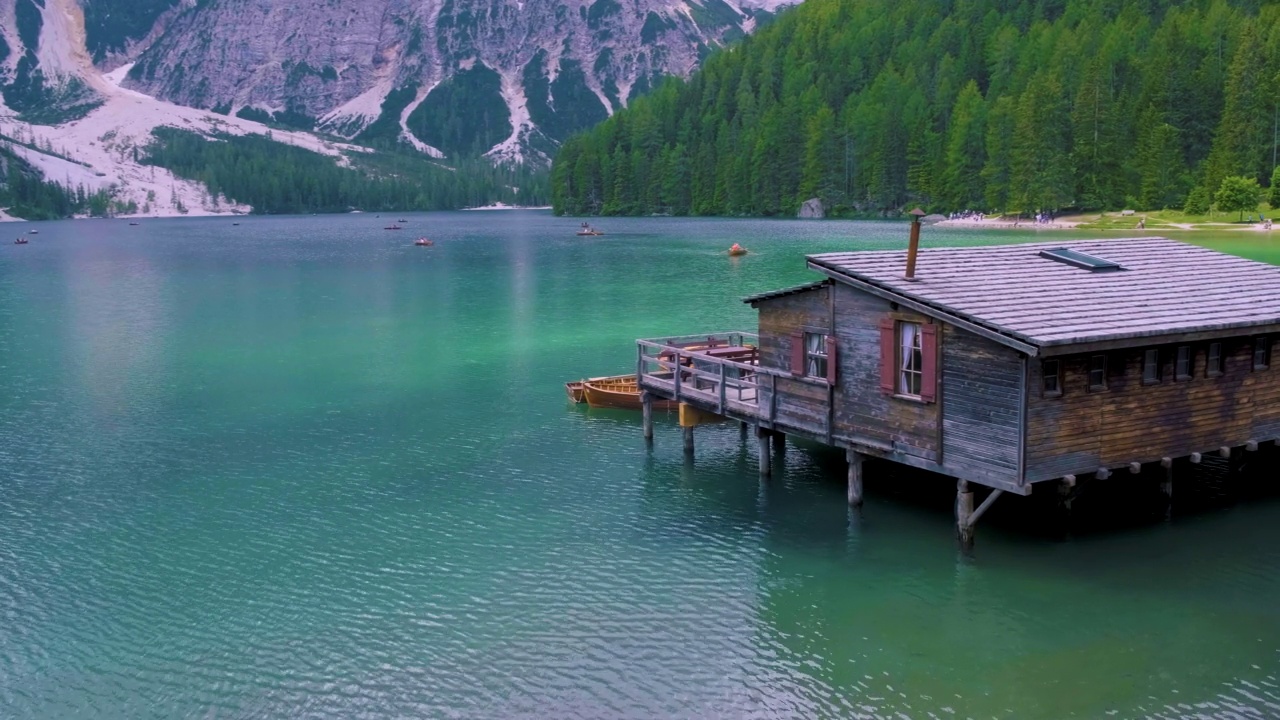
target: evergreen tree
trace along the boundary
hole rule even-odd
[[[1008,210],[1011,194],[1011,143],[1014,127],[1013,97],[1005,96],[997,99],[991,109],[988,121],[986,141],[986,162],[981,175],[985,183],[984,197],[989,210]]]
[[[1159,121],[1154,110],[1144,114],[1137,155],[1137,167],[1140,177],[1139,201],[1143,208],[1155,210],[1172,207],[1185,191],[1185,171],[1177,129],[1167,123]]]
[[[813,197],[821,198],[828,207],[841,200],[838,195],[841,156],[837,148],[835,113],[827,105],[823,105],[810,117],[806,131],[804,164],[796,200],[797,204]]]
[[[985,136],[986,112],[985,103],[975,81],[970,80],[959,93],[952,111],[950,126],[946,142],[946,149],[940,199],[947,208],[952,210],[975,209],[982,206],[982,170],[986,155]]]
[[[1271,118],[1273,109],[1273,102],[1265,82],[1271,76],[1266,71],[1267,62],[1255,23],[1247,23],[1244,27],[1231,63],[1225,93],[1225,105],[1207,168],[1205,181],[1207,187],[1214,188],[1228,175],[1246,175],[1259,180],[1267,179],[1265,168],[1273,139]]]
[[[1076,196],[1080,204],[1087,207],[1104,208],[1116,205],[1124,200],[1117,186],[1123,179],[1120,168],[1122,158],[1117,135],[1116,120],[1113,116],[1115,106],[1108,80],[1112,70],[1100,58],[1088,64],[1076,95],[1072,117],[1072,136],[1074,140],[1072,155],[1076,181]]]

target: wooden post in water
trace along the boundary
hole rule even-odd
[[[1058,483],[1058,501],[1060,512],[1061,531],[1065,534],[1070,532],[1072,516],[1072,509],[1077,479],[1076,475],[1065,475]]]
[[[773,443],[773,449],[775,453],[781,455],[785,453],[786,445],[786,434],[776,431],[771,432]]]
[[[757,425],[756,432],[758,444],[759,460],[759,473],[761,477],[771,477],[770,436],[769,431]]]
[[[847,449],[847,456],[848,464],[847,495],[848,505],[853,508],[860,508],[863,502],[863,477],[864,455],[852,449]]]
[[[1164,519],[1167,521],[1171,519],[1172,498],[1173,488],[1173,465],[1172,458],[1168,457],[1161,458],[1161,465],[1164,469],[1165,473],[1164,478],[1160,485],[1160,491],[1163,498],[1164,506]]]
[[[684,453],[690,456],[694,454],[694,426],[687,426],[682,428],[683,434],[683,445]]]
[[[646,391],[641,393],[642,411],[643,435],[647,443],[652,444],[653,438],[653,402],[652,395]]]
[[[957,537],[962,549],[968,549],[973,546],[974,538],[974,529],[970,519],[973,513],[973,494],[966,480],[957,480],[957,493],[955,507],[957,526]]]

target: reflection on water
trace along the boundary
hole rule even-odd
[[[771,482],[757,479],[753,445],[732,424],[699,428],[696,458],[685,460],[673,416],[660,417],[654,449],[645,449],[635,414],[566,406],[563,380],[629,369],[636,337],[752,326],[752,311],[736,298],[808,279],[803,253],[900,244],[901,226],[870,223],[611,219],[608,237],[577,239],[573,221],[525,213],[413,215],[410,226],[437,242],[424,250],[364,217],[246,219],[233,235],[226,220],[51,223],[34,243],[0,251],[0,709],[2,717],[250,715],[469,717],[1276,717],[1279,713],[1280,502],[1264,479],[1241,504],[1213,473],[1176,491],[1189,510],[1166,526],[1150,518],[1140,480],[1090,490],[1064,534],[1048,501],[1005,498],[983,520],[975,556],[959,555],[952,538],[951,483],[871,464],[866,508],[857,515],[845,509],[840,453],[789,445]],[[999,242],[1009,237],[927,229],[925,242]],[[738,241],[753,253],[730,263],[723,249]]]

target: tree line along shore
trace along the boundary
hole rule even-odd
[[[939,6],[928,0],[808,0],[740,44],[713,56],[687,81],[671,80],[596,127],[567,141],[556,158],[550,184],[555,211],[570,214],[791,215],[807,198],[820,198],[833,215],[890,214],[916,205],[942,213],[966,208],[1005,213],[1073,209],[1172,208],[1202,215],[1213,207],[1226,177],[1244,177],[1266,190],[1277,162],[1275,127],[1280,105],[1270,90],[1280,72],[1280,5],[1227,0],[1105,2],[1098,0],[976,2],[964,0]]]

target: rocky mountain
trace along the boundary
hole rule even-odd
[[[711,50],[751,32],[789,0],[270,0],[0,0],[0,135],[26,137],[17,150],[28,154],[63,147],[51,155],[78,167],[39,157],[36,166],[55,165],[69,180],[102,186],[129,169],[139,183],[135,159],[156,125],[175,125],[197,133],[266,134],[340,159],[353,148],[412,150],[445,163],[483,156],[495,161],[546,167],[558,144],[572,133],[607,118],[666,75],[687,76]],[[157,182],[177,188],[182,181],[164,176]]]
[[[181,105],[332,134],[368,143],[404,141],[436,157],[487,153],[496,159],[545,161],[557,143],[573,132],[605,118],[664,75],[688,75],[709,50],[750,32],[786,0],[302,0],[294,3],[275,0],[83,0],[87,48],[96,62],[108,66],[136,60],[123,85]],[[41,0],[12,0],[20,5]]]

